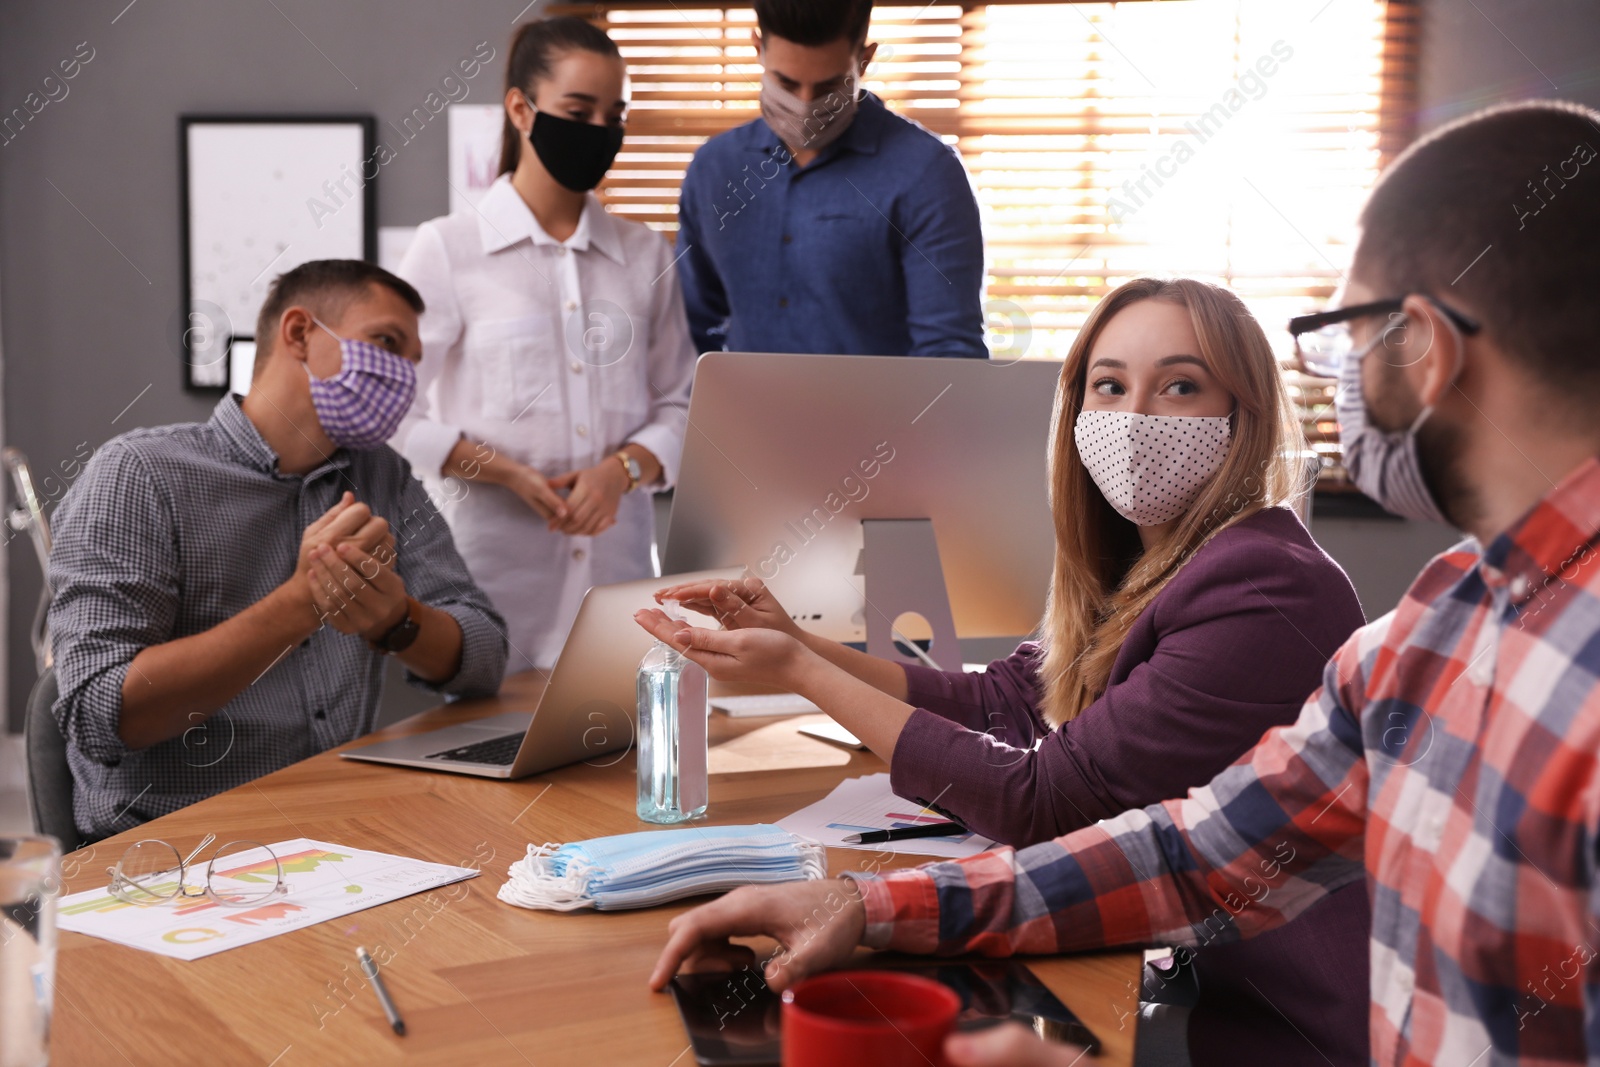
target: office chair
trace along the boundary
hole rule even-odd
[[[30,636],[38,670],[41,674],[51,665],[51,648],[48,634],[47,615],[52,598],[48,577],[48,562],[52,541],[48,517],[35,488],[26,456],[17,448],[8,446],[0,450],[0,465],[11,477],[13,505],[5,516],[6,524],[16,533],[27,532],[35,549],[43,581]]]
[[[46,617],[52,598],[47,574],[51,540],[49,522],[35,488],[26,456],[14,446],[0,450],[0,468],[10,475],[14,505],[4,518],[14,532],[28,532],[39,559],[41,574],[45,577],[30,636],[39,674],[27,702],[24,725],[30,811],[35,831],[57,837],[64,852],[74,851],[84,843],[76,830],[73,814],[73,779],[66,755],[66,741],[51,711],[58,694]]]
[[[73,851],[83,843],[76,828],[73,815],[73,778],[66,756],[66,741],[51,710],[59,692],[53,668],[47,668],[35,683],[29,697],[24,727],[28,778],[28,795],[30,812],[35,830],[59,839],[63,852]]]

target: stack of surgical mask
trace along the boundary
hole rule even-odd
[[[646,907],[696,895],[724,891],[743,885],[820,879],[826,876],[825,848],[819,843],[795,836],[772,824],[717,826],[631,833],[566,844],[530,845],[526,856],[512,865],[498,896],[505,902],[527,908],[566,911],[589,907],[604,911]]]

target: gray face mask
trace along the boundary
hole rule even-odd
[[[851,125],[859,108],[859,91],[857,78],[852,74],[844,91],[832,93],[809,102],[803,101],[777,83],[771,74],[764,74],[760,91],[760,106],[763,119],[784,144],[793,151],[819,151],[839,138]]]
[[[1344,464],[1357,488],[1389,511],[1406,518],[1444,523],[1449,522],[1425,480],[1418,452],[1417,432],[1434,411],[1426,405],[1406,430],[1386,431],[1371,423],[1363,391],[1361,369],[1364,362],[1390,332],[1386,328],[1370,344],[1343,359],[1336,404]]]

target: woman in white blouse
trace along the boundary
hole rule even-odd
[[[501,174],[477,205],[421,225],[398,271],[425,297],[417,401],[391,442],[435,488],[469,571],[509,622],[509,672],[553,665],[587,587],[652,575],[653,520],[650,490],[672,485],[683,441],[694,356],[671,251],[666,241],[643,225],[608,214],[591,192],[622,144],[627,72],[616,46],[604,32],[577,18],[555,18],[524,24],[514,35],[508,59]]]

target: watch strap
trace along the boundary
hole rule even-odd
[[[638,461],[620,449],[614,456],[622,466],[628,478],[628,492],[634,491],[640,483],[641,470]]]
[[[405,651],[413,644],[420,633],[418,602],[408,595],[406,599],[406,611],[402,619],[380,637],[367,643],[373,650],[385,655],[397,654]]]

